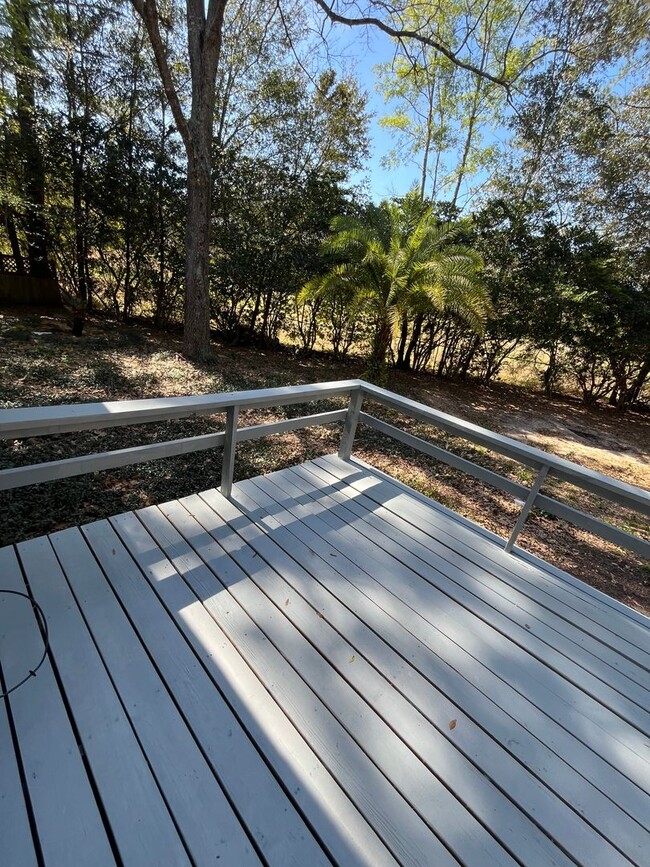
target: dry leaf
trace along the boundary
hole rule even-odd
[[[449,722],[448,727],[451,730],[455,729],[458,720],[454,719]]]
[[[285,601],[285,606],[288,606],[290,603],[290,601],[288,597]]]

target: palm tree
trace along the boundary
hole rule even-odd
[[[358,308],[367,310],[373,317],[373,334],[367,375],[375,381],[384,382],[395,323],[423,305],[440,312],[454,312],[480,334],[490,311],[489,296],[480,279],[481,258],[476,252],[456,242],[463,224],[442,224],[434,218],[433,207],[424,205],[416,193],[410,193],[399,202],[384,202],[368,211],[367,218],[363,220],[353,217],[336,217],[331,224],[332,233],[323,244],[323,252],[341,259],[329,272],[310,281],[300,293],[300,300],[304,301],[320,297],[346,295],[353,298]]]

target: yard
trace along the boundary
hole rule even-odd
[[[322,354],[303,359],[289,352],[274,352],[215,345],[214,361],[203,366],[180,356],[180,337],[146,328],[121,326],[105,320],[89,320],[82,339],[72,338],[63,315],[44,311],[24,315],[8,309],[0,312],[0,407],[9,407],[206,393],[350,378],[362,374],[363,361],[353,358],[343,365]],[[499,382],[491,387],[451,382],[429,376],[392,372],[389,389],[635,485],[650,488],[650,416],[637,413],[620,414],[605,408],[591,409],[568,397],[547,398],[521,387]],[[160,503],[219,484],[221,450],[145,464],[3,493],[1,545],[156,502]],[[650,614],[650,566],[638,558],[536,510],[517,544],[641,611]],[[520,507],[511,497],[361,427],[355,442],[355,455],[503,536],[508,536]],[[25,464],[209,432],[222,427],[222,418],[201,417],[166,424],[73,434],[0,444],[0,468]],[[316,428],[240,445],[237,453],[236,478],[246,478],[337,450],[339,430]],[[404,419],[399,424],[472,460],[529,485],[533,471],[429,427]],[[568,502],[645,538],[650,538],[650,522],[554,480],[548,488]],[[243,414],[241,424],[299,412],[300,407]]]

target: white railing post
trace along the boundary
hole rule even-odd
[[[233,482],[236,445],[236,438],[239,410],[239,405],[228,406],[226,417],[225,440],[223,454],[221,480],[220,490],[223,496],[229,498],[231,495]]]
[[[549,471],[548,465],[542,465],[539,470],[537,476],[526,500],[522,507],[509,539],[503,548],[507,552],[511,551],[517,538],[522,530],[529,513],[540,491],[542,485]]]
[[[361,388],[351,393],[346,417],[344,423],[338,454],[341,459],[348,460],[351,456],[354,439],[363,401],[363,393]]]

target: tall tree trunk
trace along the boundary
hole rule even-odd
[[[207,360],[211,355],[210,342],[209,254],[211,211],[211,152],[215,101],[216,77],[221,49],[226,0],[186,0],[187,40],[192,92],[189,119],[184,113],[168,60],[167,51],[160,32],[160,17],[155,0],[132,0],[132,4],[143,20],[150,39],[165,92],[187,155],[187,217],[185,241],[186,264],[185,295],[185,315],[183,349],[184,355],[197,360]]]
[[[91,307],[88,273],[87,205],[84,201],[85,175],[85,161],[89,115],[89,92],[83,54],[83,47],[80,47],[80,74],[76,65],[74,42],[76,35],[76,29],[69,2],[65,5],[66,34],[69,45],[69,54],[66,64],[65,80],[66,84],[67,118],[72,179],[76,285],[77,293],[87,309]],[[80,93],[83,110],[80,114]]]
[[[162,322],[162,314],[165,292],[166,242],[163,197],[164,178],[163,169],[166,153],[166,107],[164,98],[161,94],[161,129],[159,159],[157,175],[157,207],[158,229],[158,280],[156,290],[156,304],[154,314],[154,324],[159,327]]]
[[[197,139],[192,155],[188,159],[188,187],[187,220],[185,242],[186,261],[185,284],[185,310],[183,351],[186,356],[198,360],[207,360],[210,356],[209,252],[210,246],[211,192],[210,149],[211,118],[208,129],[202,131],[201,141]]]
[[[51,278],[52,274],[48,253],[48,239],[44,212],[45,202],[45,172],[35,124],[36,104],[34,82],[35,61],[31,41],[31,30],[30,7],[26,0],[12,0],[7,4],[8,16],[11,26],[11,40],[16,66],[17,113],[24,170],[24,186],[27,209],[22,221],[27,241],[28,257],[31,276]]]
[[[462,181],[465,175],[473,134],[476,116],[472,113],[469,120],[463,153],[458,171],[456,182],[452,199],[452,208],[456,207],[457,202],[460,192]]]
[[[650,374],[650,354],[645,359],[631,385],[629,392],[629,402],[633,403],[638,399],[645,384]]]
[[[134,130],[138,96],[139,79],[138,81],[140,50],[141,52],[140,31],[139,27],[136,42],[131,75],[131,85],[126,135],[127,157],[127,176],[129,180],[129,193],[127,198],[124,231],[125,257],[125,270],[123,312],[123,318],[126,323],[132,318],[135,301],[135,291],[132,273],[133,223],[133,204],[138,194],[138,185],[134,180]]]
[[[469,118],[466,137],[462,156],[452,200],[452,208],[456,206],[462,182],[465,175],[480,106],[484,85],[484,80],[478,76],[475,80],[475,86]],[[489,16],[485,17],[482,39],[483,44],[480,69],[484,70],[487,60],[490,42],[490,23]]]
[[[428,163],[431,146],[431,142],[433,131],[433,117],[434,107],[433,103],[434,93],[434,84],[429,84],[428,91],[428,107],[426,131],[422,164],[419,195],[421,200],[424,201],[426,188],[426,184],[428,172]]]
[[[542,383],[545,394],[551,398],[557,374],[557,348],[554,344],[549,351],[549,358],[547,366],[542,375]]]
[[[463,179],[466,173],[467,166],[475,129],[483,86],[483,79],[477,79],[475,83],[475,90],[467,128],[467,132],[462,156],[452,199],[452,207],[456,207]]]

